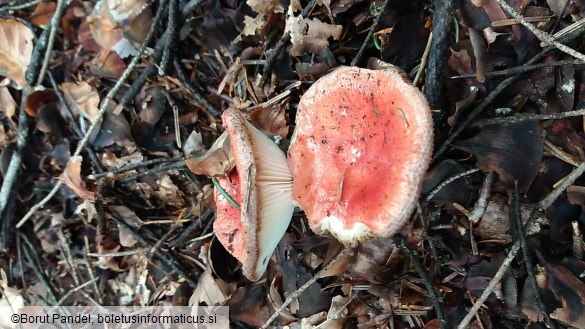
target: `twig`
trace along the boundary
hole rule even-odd
[[[58,300],[48,312],[49,313],[53,312],[56,308],[57,308],[68,298],[74,293],[79,291],[89,285],[94,283],[98,280],[97,279],[93,279],[82,284],[78,285],[74,288],[70,290]]]
[[[167,265],[178,275],[186,281],[191,287],[195,288],[197,285],[186,272],[177,265],[173,257],[164,252],[154,248],[153,254],[157,257]],[[133,238],[138,241],[141,245],[146,246],[152,247],[152,244],[135,231],[135,229],[122,220],[112,215],[112,219],[117,223],[119,227],[125,229],[132,234]],[[152,248],[148,248],[149,251],[152,251]],[[145,230],[143,227],[141,230]]]
[[[51,57],[57,31],[63,15],[66,9],[73,0],[57,0],[57,6],[49,25],[50,32],[49,33],[48,44],[45,53],[45,55],[37,81],[36,85],[41,85],[47,70]]]
[[[521,249],[525,268],[527,272],[528,282],[530,287],[533,291],[536,304],[543,315],[547,327],[550,328],[555,329],[556,325],[552,321],[547,311],[542,299],[537,283],[531,258],[529,256],[523,229],[522,218],[520,210],[520,204],[517,189],[515,189],[510,200],[509,208],[510,226],[515,234],[517,241],[520,245],[520,251]]]
[[[182,64],[179,59],[175,57],[173,60],[173,64],[176,72],[178,75],[180,80],[187,89],[195,98],[199,103],[201,103],[208,112],[215,117],[220,117],[222,113],[221,111],[217,109],[211,104],[207,101],[203,95],[203,92],[198,87],[191,83],[188,77]]]
[[[292,302],[297,298],[307,289],[319,279],[333,267],[339,261],[352,252],[353,252],[353,249],[344,249],[336,256],[332,259],[330,263],[323,267],[322,269],[303,285],[295,291],[290,294],[279,308],[272,315],[264,324],[260,329],[265,329],[269,327],[278,317],[283,310]]]
[[[149,251],[150,255],[151,254],[157,251],[160,247],[172,234],[178,230],[178,229],[182,226],[174,224],[169,230],[165,232],[161,238],[153,245]]]
[[[158,73],[161,77],[167,74],[168,68],[172,58],[176,56],[176,41],[178,38],[177,24],[181,17],[179,10],[179,0],[170,0],[169,5],[168,15],[167,30],[165,42],[166,45],[163,50],[161,58],[160,65],[158,69]]]
[[[173,248],[178,246],[185,242],[196,229],[201,228],[201,223],[204,222],[212,223],[213,221],[214,212],[208,208],[199,218],[195,220],[188,226],[173,240],[168,244],[168,248]],[[203,229],[202,233],[206,232],[207,227]]]
[[[363,55],[365,51],[366,47],[372,39],[373,33],[377,30],[382,18],[387,11],[388,8],[391,1],[389,0],[384,0],[384,3],[381,9],[373,23],[367,35],[358,52],[354,58],[351,62],[350,66],[356,66],[360,62]]]
[[[11,197],[14,191],[13,187],[16,182],[22,161],[23,154],[29,137],[29,126],[28,117],[25,109],[26,101],[31,89],[29,86],[25,86],[22,92],[18,125],[19,127],[16,151],[12,155],[10,162],[3,179],[2,186],[0,189],[0,219],[1,223],[0,240],[0,250],[5,250],[5,244],[8,244],[10,228],[12,222],[11,217],[7,216],[9,206]]]
[[[478,200],[475,205],[473,211],[469,214],[468,219],[470,222],[475,223],[480,219],[481,219],[484,213],[488,203],[487,199],[489,198],[493,180],[494,173],[490,171],[486,176],[483,183]]]
[[[558,113],[548,114],[543,114],[521,113],[506,117],[501,117],[481,120],[471,126],[475,127],[483,127],[489,125],[509,123],[514,123],[526,121],[543,120],[556,120],[563,119],[571,117],[577,117],[585,115],[585,109],[581,109],[577,110]]]
[[[490,294],[494,291],[496,287],[500,282],[511,264],[520,248],[518,241],[512,247],[510,251],[502,263],[500,267],[497,272],[489,283],[480,297],[476,301],[472,307],[469,312],[460,323],[457,327],[457,329],[463,329],[467,328],[471,320],[474,319],[477,313],[482,306],[484,302]]]
[[[544,68],[555,67],[567,65],[584,65],[585,62],[573,60],[567,60],[565,61],[556,61],[538,64],[530,65],[526,65],[514,67],[502,70],[487,72],[485,74],[486,77],[507,76],[511,75],[515,75],[525,73],[534,70]],[[474,78],[478,77],[476,73],[469,74],[464,74],[456,76],[452,76],[451,79]]]
[[[528,22],[526,20],[522,15],[509,5],[503,0],[496,0],[501,7],[505,11],[514,18],[521,24],[534,34],[538,39],[548,45],[553,46],[569,55],[582,61],[585,61],[585,55],[561,43],[554,40],[549,34],[538,29],[535,26]]]
[[[429,194],[425,199],[425,202],[429,202],[439,191],[447,185],[456,180],[479,171],[478,167],[473,169],[469,170],[451,177],[443,182],[432,190]]]
[[[16,5],[10,6],[0,7],[0,12],[5,12],[16,11],[25,9],[36,6],[37,5],[44,0],[32,0],[34,1],[29,1],[24,3],[20,5]]]
[[[262,76],[259,83],[259,86],[263,86],[266,82],[271,73],[274,66],[280,54],[285,48],[291,40],[290,32],[286,32],[281,38],[268,57],[267,56],[265,67],[264,65]],[[302,9],[301,15],[304,19],[308,16],[315,6],[317,2],[316,0],[312,0]]]
[[[111,175],[115,175],[119,174],[135,169],[152,165],[164,163],[176,163],[184,160],[180,158],[158,158],[131,164],[124,166],[121,168],[110,171],[92,175],[87,176],[90,179],[97,179]]]
[[[37,278],[47,290],[48,297],[53,300],[46,300],[46,302],[51,304],[58,300],[57,296],[57,292],[51,281],[47,277],[45,273],[41,270],[42,266],[41,266],[39,258],[37,254],[33,255],[33,251],[36,250],[24,233],[18,232],[18,237],[24,242],[22,245],[22,250],[25,258],[30,262],[30,266],[37,277]],[[22,268],[24,268],[24,264],[21,264]]]
[[[512,247],[499,269],[482,294],[476,301],[468,313],[457,327],[459,329],[463,329],[467,327],[469,323],[475,316],[489,295],[494,291],[495,287],[499,283],[510,266],[512,261],[520,249],[520,243],[517,241]],[[583,162],[568,175],[565,180],[534,207],[528,220],[524,227],[524,232],[528,232],[537,219],[543,214],[545,209],[551,206],[557,198],[585,172],[585,162]]]
[[[446,115],[445,102],[443,95],[443,90],[445,75],[445,70],[449,53],[451,24],[452,24],[453,0],[444,0],[442,1],[434,1],[434,14],[432,26],[433,37],[431,47],[431,53],[426,70],[424,93],[428,101],[431,108],[438,111],[433,113],[435,125],[439,123],[444,124]]]
[[[194,238],[190,240],[189,239],[189,243],[192,243],[205,240],[214,236],[215,234],[214,232],[210,232],[210,233]]]
[[[439,325],[440,329],[447,329],[447,324],[443,314],[440,299],[425,269],[418,259],[418,253],[410,248],[405,244],[404,237],[400,236],[397,236],[393,238],[396,244],[401,250],[405,252],[411,262],[420,276],[426,288],[434,308]]]
[[[97,258],[104,257],[115,257],[130,256],[138,254],[146,254],[150,252],[151,248],[145,247],[141,248],[119,252],[97,253],[87,253],[86,255],[89,257],[93,257]]]
[[[140,60],[142,55],[153,36],[156,29],[161,21],[163,8],[165,7],[166,0],[161,0],[154,20],[146,37],[137,54],[132,60],[120,78],[106,96],[100,107],[99,113],[93,120],[84,137],[79,143],[74,153],[71,157],[71,160],[80,155],[88,142],[90,137],[108,109],[111,101],[124,82],[130,75]],[[63,180],[58,180],[51,190],[48,195],[39,202],[33,206],[17,224],[15,228],[20,228],[26,221],[49,201],[50,201],[63,184]],[[71,162],[69,160],[64,171],[65,173]]]
[[[417,87],[425,71],[425,70],[428,60],[430,53],[432,42],[432,32],[430,32],[428,38],[427,43],[425,47],[417,73],[412,83],[415,87]]]
[[[149,169],[144,172],[136,174],[136,175],[129,176],[123,179],[118,180],[119,183],[124,184],[145,176],[152,175],[161,172],[169,171],[175,169],[181,169],[186,168],[186,164],[182,161],[177,161],[177,162],[162,166],[155,168]]]

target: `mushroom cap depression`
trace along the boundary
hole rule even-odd
[[[296,127],[292,137],[288,160],[293,176],[293,199],[305,212],[310,226],[318,234],[329,232],[347,246],[353,246],[374,236],[389,237],[401,228],[411,215],[419,195],[424,174],[429,164],[432,150],[432,122],[429,105],[421,92],[406,81],[401,70],[393,67],[385,70],[372,70],[350,67],[342,67],[317,80],[301,98],[296,118]]]
[[[235,168],[225,177],[216,178],[220,185],[241,208],[235,208],[216,188],[215,197],[217,210],[214,225],[214,231],[218,239],[231,254],[242,263],[243,274],[251,281],[258,281],[267,269],[268,261],[289,225],[294,208],[292,197],[292,177],[284,154],[275,143],[246,120],[237,110],[229,109],[222,114],[223,123],[230,139],[230,146],[235,162]]]

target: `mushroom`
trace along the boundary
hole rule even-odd
[[[214,231],[218,239],[231,254],[242,263],[243,274],[251,281],[258,281],[266,270],[270,257],[289,225],[294,208],[292,197],[292,177],[285,155],[274,142],[243,118],[242,114],[234,109],[228,109],[221,116],[230,140],[230,146],[235,162],[235,167],[227,176],[217,178],[218,182],[225,192],[225,197],[218,188],[214,191],[217,210],[214,225]],[[233,200],[228,200],[227,195]]]
[[[342,67],[323,77],[313,84],[301,98],[296,118],[296,128],[293,134],[288,159],[293,178],[293,199],[304,210],[311,228],[318,234],[329,232],[347,246],[354,246],[375,236],[390,237],[403,226],[413,211],[420,192],[423,176],[429,164],[432,150],[432,122],[429,105],[421,92],[406,81],[401,70],[393,66],[384,70],[372,70],[350,67]]]

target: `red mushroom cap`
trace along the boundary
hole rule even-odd
[[[374,236],[389,237],[402,227],[414,209],[421,187],[423,176],[428,166],[432,150],[432,121],[429,106],[422,93],[406,81],[400,69],[372,70],[350,67],[342,67],[323,77],[313,84],[301,98],[296,119],[296,128],[293,135],[288,158],[293,177],[293,198],[305,212],[311,227],[317,234],[329,232],[346,245],[353,246]]]
[[[292,178],[285,155],[275,143],[251,124],[235,109],[227,109],[221,117],[230,140],[230,146],[235,162],[235,169],[230,172],[227,177],[219,177],[218,182],[227,193],[241,208],[236,208],[216,190],[214,195],[217,209],[214,230],[217,238],[230,253],[242,263],[243,274],[252,281],[258,281],[267,269],[268,261],[289,225],[294,208],[292,197]]]

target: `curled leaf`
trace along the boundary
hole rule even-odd
[[[69,165],[63,173],[62,177],[65,184],[74,191],[76,195],[82,199],[95,200],[95,193],[90,191],[85,188],[85,183],[81,177],[81,170],[82,156],[75,156],[77,157],[72,157]]]
[[[92,120],[98,116],[99,111],[98,107],[100,101],[100,97],[96,89],[92,86],[85,82],[74,83],[68,82],[64,82],[60,86],[69,105],[74,112],[82,115],[89,120]]]
[[[235,164],[233,155],[230,149],[230,141],[226,132],[224,132],[214,143],[206,153],[199,157],[192,157],[185,160],[186,165],[193,173],[210,176],[210,177],[223,176],[233,168]]]

